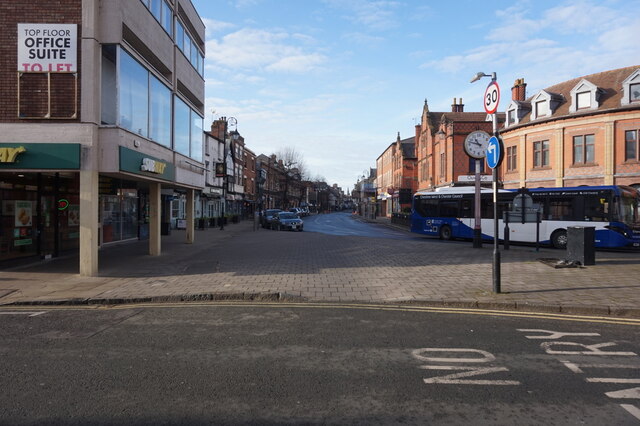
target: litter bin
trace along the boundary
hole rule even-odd
[[[567,228],[567,261],[574,262],[578,262],[582,265],[595,265],[595,227],[583,227],[576,226]]]

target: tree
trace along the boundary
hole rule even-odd
[[[275,154],[282,169],[282,179],[281,183],[282,193],[282,209],[288,209],[290,202],[290,198],[297,195],[299,202],[303,195],[301,192],[301,181],[306,179],[308,172],[302,154],[291,147],[285,147],[278,150]],[[297,186],[298,194],[293,191]]]

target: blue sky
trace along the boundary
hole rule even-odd
[[[248,147],[258,154],[270,154],[291,146],[302,155],[311,178],[321,176],[345,189],[351,188],[364,171],[375,166],[376,159],[396,138],[398,131],[403,139],[413,136],[426,98],[432,111],[450,111],[453,98],[463,98],[466,111],[483,111],[481,99],[489,79],[469,84],[475,72],[496,73],[502,94],[499,110],[503,112],[510,100],[510,90],[516,78],[525,78],[528,97],[541,89],[566,80],[601,71],[640,64],[640,25],[636,22],[640,12],[640,0],[615,1],[458,1],[440,2],[405,0],[191,0],[207,26],[205,67],[206,89],[205,127],[209,127],[213,117],[232,116],[238,120],[238,130],[245,138]]]

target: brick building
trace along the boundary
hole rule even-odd
[[[131,239],[149,239],[149,254],[159,255],[161,251],[161,224],[171,217],[170,201],[178,194],[186,195],[187,241],[193,241],[194,191],[204,186],[203,148],[204,68],[204,24],[189,0],[121,0],[99,1],[73,0],[0,0],[0,16],[4,17],[0,31],[0,162],[0,197],[2,201],[2,217],[0,233],[0,260],[14,261],[19,258],[56,256],[67,250],[80,252],[80,274],[88,276],[98,274],[98,247],[113,242]]]
[[[431,112],[425,99],[421,120],[421,124],[416,126],[416,134],[415,141],[418,173],[417,177],[419,190],[431,191],[444,186],[471,184],[474,180],[470,177],[475,176],[475,161],[466,154],[463,147],[464,140],[469,133],[479,130],[492,134],[492,123],[487,121],[487,114],[483,112],[464,112],[464,106],[461,98],[459,104],[454,97],[451,112]],[[482,170],[484,174],[490,175],[490,171],[482,161]],[[498,113],[499,124],[504,121],[504,114]]]
[[[393,143],[378,157],[376,165],[378,171],[383,170],[376,176],[376,186],[378,194],[379,212],[381,215],[385,216],[400,212],[405,208],[410,208],[412,196],[417,189],[417,172],[415,150],[415,137],[401,139],[399,132],[396,141]]]
[[[512,89],[512,101],[507,107],[508,120],[501,132],[506,156],[499,172],[505,188],[532,187],[555,187],[589,185],[630,185],[640,188],[640,66],[633,66],[580,77],[556,84],[540,91],[527,98],[525,79],[517,79]]]

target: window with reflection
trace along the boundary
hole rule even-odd
[[[150,100],[149,123],[149,138],[162,145],[169,147],[171,146],[171,92],[169,88],[153,76],[150,76]]]
[[[198,161],[202,161],[203,143],[203,139],[204,135],[203,130],[203,118],[196,113],[195,111],[191,110],[191,138],[190,157]]]
[[[124,50],[120,49],[119,84],[119,121],[121,126],[144,137],[148,137],[148,97],[149,93],[148,72],[145,68],[128,54]]]
[[[189,106],[177,97],[175,97],[174,110],[175,108],[174,121],[174,151],[189,157],[190,151],[190,138],[191,134],[190,129],[190,110]]]

